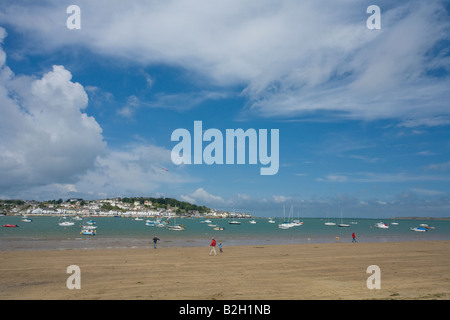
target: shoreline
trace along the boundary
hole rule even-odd
[[[304,244],[225,246],[223,252],[209,257],[209,247],[179,247],[119,249],[13,251],[0,253],[0,299],[7,300],[23,299],[68,300],[116,299],[127,300],[259,300],[342,299],[358,300],[365,299],[450,299],[450,241],[409,241],[411,242],[318,243]],[[67,275],[66,268],[70,265],[79,265],[81,272],[81,290],[69,290],[66,286]],[[372,265],[380,266],[381,273],[381,289],[369,290],[366,285],[368,277],[367,268]]]
[[[51,239],[30,238],[26,238],[0,239],[0,252],[31,251],[60,250],[103,250],[126,249],[144,249],[154,247],[150,237],[118,237],[116,238],[86,237]],[[250,237],[246,238],[242,237],[224,238],[217,235],[215,237],[218,242],[222,242],[226,247],[252,246],[261,245],[296,245],[319,244],[348,243],[352,242],[350,237],[341,238],[337,241],[335,237],[317,237],[313,238],[303,237],[284,238],[282,237],[269,239],[265,238]],[[449,237],[439,236],[425,239],[421,237],[413,234],[409,237],[392,235],[390,236],[380,236],[357,238],[357,243],[382,243],[415,242],[450,241]],[[211,235],[206,236],[187,238],[174,238],[167,240],[163,237],[158,243],[158,247],[169,248],[195,248],[209,246]]]

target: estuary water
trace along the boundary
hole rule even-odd
[[[269,223],[269,218],[239,219],[240,225],[229,224],[230,219],[210,219],[212,224],[224,228],[222,231],[214,230],[200,219],[182,218],[170,219],[169,224],[181,224],[185,226],[185,231],[173,231],[163,227],[149,226],[145,224],[146,218],[139,220],[131,218],[97,217],[87,218],[95,221],[97,232],[95,236],[81,235],[80,230],[81,221],[75,221],[74,226],[63,227],[58,225],[60,217],[38,216],[29,216],[33,222],[23,222],[21,216],[1,216],[0,225],[11,224],[19,226],[15,228],[0,227],[0,251],[25,250],[56,249],[64,250],[80,248],[85,249],[112,248],[152,248],[152,237],[157,236],[162,240],[158,243],[159,248],[175,246],[208,246],[212,237],[218,242],[222,242],[223,246],[251,245],[290,244],[341,242],[351,242],[353,232],[358,242],[381,242],[431,240],[450,240],[450,221],[442,220],[411,220],[401,219],[397,220],[361,219],[344,219],[344,223],[349,224],[349,227],[338,227],[339,219],[330,219],[337,224],[333,226],[325,226],[326,218],[306,218],[300,219],[304,225],[283,229],[277,227],[284,219],[275,218],[275,223]],[[425,224],[435,229],[430,229],[426,232],[415,232],[410,229],[420,225]],[[381,221],[385,222],[390,228],[380,229],[374,226]],[[252,219],[257,223],[249,223]]]

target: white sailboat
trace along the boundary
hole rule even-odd
[[[64,219],[66,219],[68,218],[64,216],[59,219],[59,226],[73,226],[75,223],[72,221],[68,221]]]
[[[350,227],[350,225],[343,222],[342,214],[342,210],[341,209],[340,224],[339,222],[338,227]]]
[[[283,221],[280,225],[279,223],[279,228],[282,229],[288,229],[294,226],[291,222],[287,221],[286,222],[285,215],[285,206],[283,206],[283,215],[284,223]],[[292,210],[292,206],[291,209],[290,214]],[[289,218],[288,219],[289,221]]]
[[[172,225],[168,224],[167,227],[169,230],[174,231],[181,231],[185,230],[185,226],[184,225],[176,224],[175,223],[176,223],[176,219],[174,218],[174,224]]]
[[[240,221],[236,220],[235,215],[235,211],[234,208],[231,214],[232,216],[233,217],[231,221],[229,221],[229,224],[234,225],[240,225],[241,223]]]
[[[300,221],[299,214],[299,208],[298,211],[298,215],[297,220],[293,220],[292,223],[293,226],[300,226],[304,224],[302,223],[304,222]]]
[[[324,225],[329,226],[334,226],[337,224],[334,222],[330,221],[329,217],[329,213],[327,210],[327,219],[325,223],[324,224]]]

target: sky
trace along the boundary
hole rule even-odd
[[[283,216],[283,205],[306,217],[345,216],[351,217],[450,216],[450,3],[446,1],[340,1],[252,0],[184,1],[55,0],[39,1],[18,0],[0,2],[0,199],[49,200],[63,198],[100,199],[118,197],[170,197],[221,210],[240,211],[259,216]],[[244,164],[174,164],[170,153],[179,142],[171,139],[174,130],[185,129],[194,137],[194,121],[201,121],[204,134],[210,128],[222,133],[225,145],[226,130],[279,130],[279,168],[275,175],[260,175],[261,157],[252,165],[247,158]],[[380,9],[380,29],[367,28],[373,12],[367,13],[367,8],[375,3]],[[79,19],[74,21],[73,11],[66,12],[72,4],[80,9]],[[78,20],[80,28],[68,28]],[[204,148],[210,143],[205,140],[199,147]],[[269,133],[268,148],[273,149]]]

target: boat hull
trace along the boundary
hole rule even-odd
[[[85,235],[95,236],[96,235],[96,231],[94,230],[82,230],[80,233],[80,234]]]
[[[67,222],[62,222],[64,223],[59,223],[59,226],[73,226],[74,224],[75,223]]]
[[[416,228],[411,228],[411,231],[420,232],[427,232],[428,230],[424,228],[420,227],[414,227]]]

